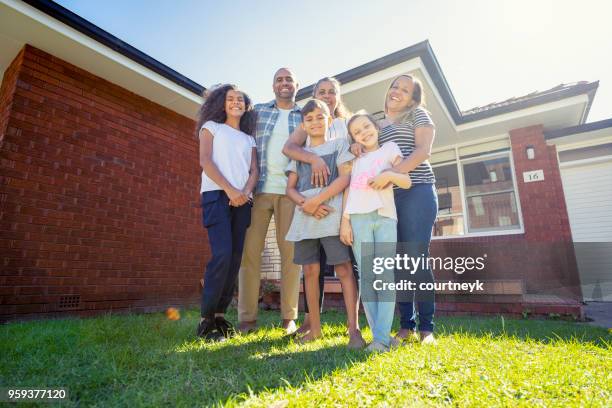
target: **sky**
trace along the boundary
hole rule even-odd
[[[191,79],[205,86],[223,82],[236,83],[257,102],[272,100],[272,77],[277,68],[287,65],[294,70],[301,85],[307,86],[324,76],[337,74],[427,39],[431,45],[460,109],[464,110],[532,92],[545,90],[562,83],[599,80],[600,84],[587,122],[611,118],[612,110],[612,1],[606,0],[510,0],[386,0],[372,1],[308,0],[291,1],[253,0],[248,1],[170,0],[106,0],[102,2],[86,0],[55,0],[60,4]]]

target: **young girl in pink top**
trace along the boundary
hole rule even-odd
[[[373,334],[373,341],[368,347],[368,351],[387,351],[393,344],[390,334],[395,308],[395,291],[382,289],[384,283],[391,283],[395,281],[394,269],[384,269],[375,259],[394,258],[397,239],[397,219],[392,184],[405,188],[412,186],[409,175],[392,172],[391,168],[403,159],[398,146],[393,141],[380,146],[378,142],[378,124],[369,114],[355,114],[348,123],[348,130],[353,139],[364,147],[365,153],[353,161],[350,184],[345,193],[345,204],[340,232],[341,240],[348,245],[352,245],[359,268],[361,297],[368,322]]]

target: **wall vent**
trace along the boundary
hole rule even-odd
[[[62,310],[74,310],[79,308],[81,299],[80,300],[80,295],[71,295],[69,296],[64,296],[60,297],[59,304],[59,309]]]

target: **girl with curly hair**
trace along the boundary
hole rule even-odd
[[[258,169],[256,155],[256,146],[254,138],[255,116],[250,98],[234,85],[223,85],[210,92],[200,110],[196,130],[200,141],[199,157],[202,170],[201,197],[202,217],[203,225],[207,230],[212,256],[206,267],[201,302],[201,319],[197,329],[197,336],[212,341],[222,341],[234,335],[235,331],[231,323],[225,319],[225,312],[233,297],[242,255],[246,230],[250,224],[252,194],[258,179]]]

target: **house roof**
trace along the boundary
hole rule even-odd
[[[540,102],[545,99],[547,103],[551,99],[560,99],[575,95],[593,92],[598,88],[598,81],[591,82],[585,81],[574,82],[576,83],[561,84],[549,89],[542,91],[535,91],[525,95],[511,98],[499,102],[495,102],[482,106],[472,108],[461,112],[464,117],[472,115],[476,115],[491,110],[509,109],[513,110],[513,105],[518,104],[521,108],[527,105],[531,106],[537,104],[544,102]],[[589,102],[592,103],[592,97]]]
[[[428,40],[421,42],[336,75],[335,78],[342,84],[347,83],[415,58],[420,58],[456,125],[467,123],[522,109],[533,106],[551,102],[581,94],[587,94],[589,99],[587,108],[584,119],[592,103],[599,81],[591,82],[584,81],[571,84],[563,84],[542,92],[534,92],[524,96],[511,98],[501,102],[492,103],[485,106],[473,108],[465,111],[460,110]],[[305,99],[312,95],[314,83],[300,90],[297,95],[297,100]]]
[[[125,42],[113,35],[51,0],[22,0],[23,2],[56,19],[85,35],[164,77],[169,80],[201,97],[205,87],[199,84]]]

